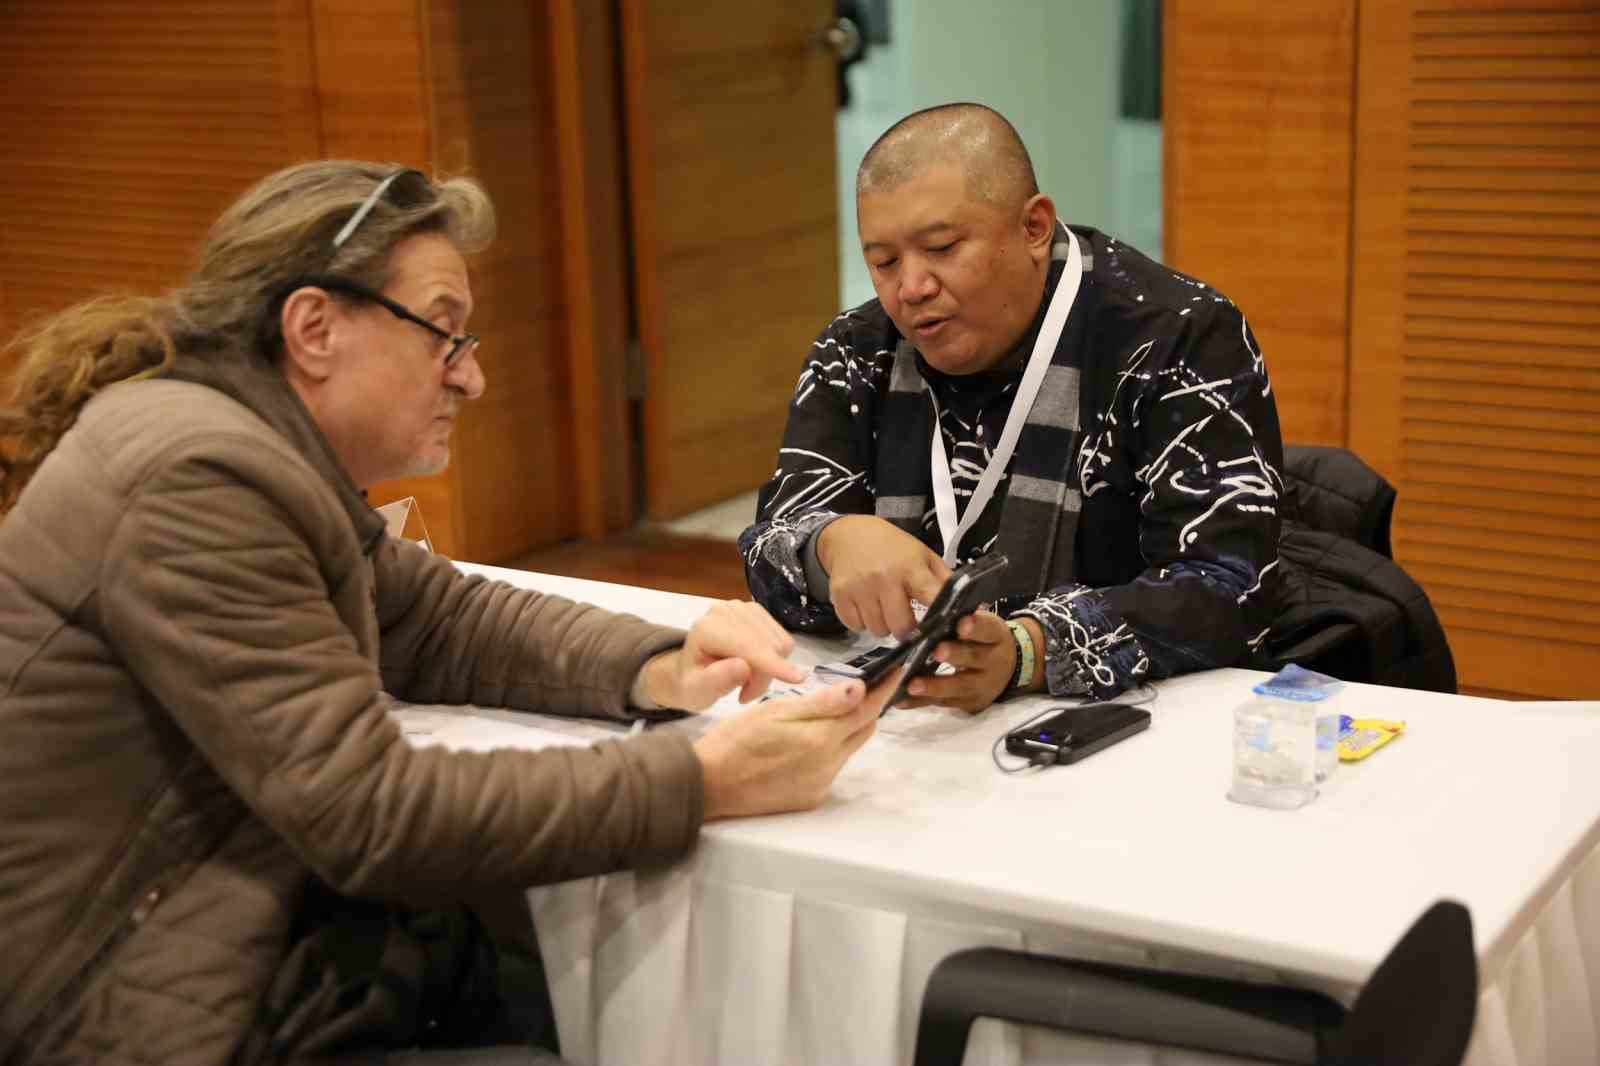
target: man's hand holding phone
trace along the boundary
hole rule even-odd
[[[991,579],[1009,564],[1005,556],[992,554],[958,568],[933,597],[921,621],[900,644],[863,667],[863,679],[872,685],[895,669],[905,671],[886,707],[912,696],[909,706],[933,703],[974,712],[984,709],[1004,692],[1015,666],[1015,642],[1005,622],[991,612],[977,609],[992,585]],[[930,670],[943,661],[956,668],[954,673],[933,677]]]
[[[701,764],[705,820],[808,809],[822,803],[829,786],[848,758],[870,738],[897,678],[891,674],[870,686],[854,678],[810,692],[764,702],[718,721],[693,744]]]
[[[941,641],[935,646],[929,657],[932,662],[949,664],[955,668],[955,673],[922,675],[911,680],[907,687],[908,700],[902,705],[912,707],[931,704],[950,707],[973,713],[986,709],[1003,694],[1015,671],[1017,652],[1016,642],[1004,620],[991,611],[979,610],[960,619],[954,638]]]

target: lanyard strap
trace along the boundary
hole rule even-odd
[[[943,561],[949,568],[957,566],[959,545],[991,500],[1001,476],[1009,464],[1020,432],[1033,406],[1081,282],[1082,260],[1076,237],[1067,231],[1068,254],[1065,269],[1052,297],[999,441],[958,522],[954,488],[944,445],[938,403],[931,386],[928,390],[934,413],[931,454],[935,509],[944,545]]]

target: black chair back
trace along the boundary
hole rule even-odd
[[[961,1066],[971,1024],[981,1016],[1100,1036],[1283,1063],[1314,1066],[1320,1038],[1337,1027],[1345,1012],[1339,1003],[1321,993],[1026,954],[996,947],[959,952],[943,960],[931,975],[924,996],[914,1058],[915,1066]]]
[[[1457,1066],[1464,1056],[1474,1025],[1478,993],[1477,969],[1470,916],[1465,907],[1452,901],[1439,901],[1415,922],[1366,983],[1343,1026],[1332,1037],[1318,1063],[1340,1066]]]
[[[924,995],[915,1048],[914,1066],[961,1066],[972,1021],[987,1017],[1145,1043],[1303,1066],[1459,1066],[1472,1031],[1477,1002],[1477,972],[1470,917],[1460,903],[1437,902],[1410,928],[1369,979],[1348,1016],[1334,999],[1309,991],[1033,955],[997,948],[974,949],[950,955],[933,970]]]

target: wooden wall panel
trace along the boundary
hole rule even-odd
[[[310,40],[303,2],[252,3],[235,0],[143,4],[54,2],[0,4],[0,142],[6,145],[6,165],[0,168],[0,199],[7,207],[0,233],[0,334],[9,337],[23,321],[107,291],[157,293],[181,281],[210,222],[246,186],[273,167],[319,153],[319,123],[309,89]]]
[[[834,19],[827,0],[765,4],[726,0],[700,5],[692,19],[664,0],[624,0],[622,22],[636,308],[649,365],[643,439],[648,512],[665,520],[757,487],[770,475],[793,394],[797,360],[838,308],[838,250],[834,128],[837,99],[836,60],[818,44],[818,32]]]
[[[574,536],[578,530],[561,248],[562,235],[550,63],[550,30],[546,4],[537,0],[497,4],[462,4],[447,0],[427,0],[427,52],[422,73],[429,88],[435,167],[442,174],[469,172],[484,184],[498,208],[499,237],[475,264],[473,329],[484,338],[479,357],[489,384],[485,396],[464,408],[452,468],[458,488],[458,509],[463,517],[460,558],[493,563]]]
[[[323,135],[323,150],[326,157],[395,162],[425,168],[431,160],[428,87],[424,76],[425,44],[420,0],[364,0],[359,5],[337,0],[307,0],[315,47],[315,76]]]
[[[554,127],[556,133],[565,302],[566,348],[570,373],[574,463],[569,476],[575,488],[579,530],[589,540],[628,528],[637,517],[634,437],[629,382],[628,345],[634,332],[628,273],[627,194],[622,132],[618,11],[611,5],[568,0],[548,0]]]
[[[1394,535],[1396,556],[1427,590],[1448,629],[1463,685],[1553,696],[1593,696],[1600,671],[1600,582],[1591,565],[1600,552],[1600,220],[1600,9],[1592,0],[1397,0],[1362,4],[1352,305],[1351,446],[1393,480],[1400,492]]]
[[[1303,0],[1267,5],[1256,0],[1166,0],[1164,17],[1165,261],[1220,288],[1241,307],[1260,343],[1272,378],[1285,439],[1292,443],[1345,444],[1349,263],[1349,219],[1356,0]]]
[[[310,0],[301,16],[312,26],[315,65],[313,73],[323,137],[321,154],[327,157],[395,162],[431,172],[433,153],[429,117],[431,99],[423,71],[427,47],[419,0],[371,0],[359,6],[332,0]],[[467,405],[458,426],[449,469],[434,477],[405,479],[373,486],[369,497],[376,504],[414,495],[436,551],[461,558],[465,542],[465,524],[459,481],[462,459],[461,437],[475,405]]]
[[[547,10],[543,1],[467,6],[447,0],[276,0],[270,3],[185,0],[154,5],[106,0],[60,0],[50,4],[0,4],[0,133],[8,147],[0,185],[8,216],[0,232],[0,330],[9,337],[22,321],[104,291],[158,293],[181,281],[208,224],[250,183],[279,166],[320,156],[397,162],[442,174],[471,172],[486,184],[500,211],[501,238],[474,266],[475,320],[490,390],[462,414],[451,468],[439,476],[375,486],[374,503],[415,494],[437,549],[453,556],[491,562],[569,537],[577,530],[561,260]]]

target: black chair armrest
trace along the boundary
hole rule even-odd
[[[1032,955],[996,948],[979,948],[950,955],[933,970],[924,995],[916,1042],[915,1066],[961,1066],[972,1021],[981,1016],[1141,1042],[1290,1063],[1315,1063],[1320,1041],[1340,1025],[1346,1011],[1337,1001],[1315,992]]]

